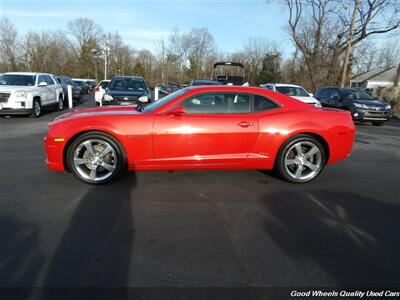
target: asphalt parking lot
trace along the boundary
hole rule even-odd
[[[349,159],[327,168],[319,178],[305,185],[293,185],[273,177],[269,172],[253,171],[196,171],[132,173],[109,185],[96,187],[82,183],[69,174],[48,171],[44,163],[43,137],[45,136],[47,123],[60,113],[52,111],[37,119],[24,117],[0,118],[0,282],[2,286],[97,286],[176,287],[303,287],[307,286],[322,287],[363,287],[398,286],[400,279],[400,122],[394,120],[381,127],[369,125],[357,125],[357,136],[354,151]],[[94,102],[88,98],[82,107],[94,106]]]

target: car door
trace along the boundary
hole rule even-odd
[[[50,95],[49,90],[47,87],[47,85],[45,86],[39,86],[40,90],[40,94],[41,102],[42,105],[47,105],[49,102]],[[38,82],[37,80],[38,85],[39,85],[44,82],[47,84],[47,82],[45,76],[46,75],[39,75],[38,78]]]
[[[49,103],[53,103],[58,101],[57,92],[57,87],[55,83],[51,77],[52,76],[46,75],[45,74],[45,79],[48,85],[47,86],[49,93]]]
[[[258,120],[252,112],[252,95],[248,94],[222,93],[206,93],[192,96],[178,104],[184,107],[185,113],[177,115],[169,115],[163,114],[156,116],[153,129],[154,163],[164,165],[190,165],[195,166],[230,165],[241,164],[250,153],[255,143],[258,133]]]

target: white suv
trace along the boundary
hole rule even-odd
[[[312,96],[314,95],[309,93],[302,87],[297,85],[288,84],[276,83],[266,83],[268,84],[264,84],[260,85],[260,87],[268,89],[279,92],[288,96],[290,96],[296,99],[306,103],[309,104],[319,107],[321,107],[321,103],[316,99]]]
[[[97,106],[99,106],[103,96],[111,80],[101,80],[97,86],[96,85],[95,92],[95,101]]]
[[[62,87],[54,77],[54,75],[45,73],[21,72],[10,72],[0,75],[0,114],[6,115],[25,114],[31,114],[32,116],[39,117],[42,112],[42,107],[46,106],[55,106],[58,110],[62,110],[64,106],[63,99],[63,92]]]

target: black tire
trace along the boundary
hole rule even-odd
[[[59,99],[59,100],[57,104],[57,109],[58,111],[62,111],[64,108],[64,101],[62,96],[60,94]]]
[[[108,183],[119,177],[126,168],[126,160],[124,150],[118,141],[113,137],[107,134],[100,132],[89,132],[80,136],[72,142],[68,148],[66,158],[67,167],[77,178],[86,183],[97,185]],[[101,179],[101,177],[94,179],[89,178],[93,167],[92,163],[85,163],[78,166],[74,163],[74,157],[76,153],[80,153],[83,151],[88,155],[88,150],[84,148],[80,148],[83,142],[93,141],[94,140],[103,142],[111,147],[114,152],[106,163],[114,166],[114,169],[108,177]],[[97,171],[102,175],[112,171],[106,170],[101,164],[95,167]],[[97,144],[92,144],[94,153],[99,154],[102,150],[95,152]],[[113,160],[115,164],[111,164]],[[112,155],[114,159],[111,159]],[[89,158],[85,158],[86,161]]]
[[[32,106],[32,111],[31,116],[37,118],[41,116],[42,112],[42,108],[41,103],[39,99],[35,98],[33,101]]]
[[[294,183],[304,183],[312,180],[320,174],[326,164],[327,152],[322,143],[316,138],[312,136],[304,134],[300,134],[291,138],[282,145],[277,155],[274,169],[279,176],[285,180]],[[313,157],[307,158],[307,155],[314,146],[315,146],[318,151]],[[301,154],[297,154],[297,146],[300,144]],[[301,168],[299,177],[294,177],[299,169]],[[304,176],[302,176],[302,172],[306,172]],[[287,162],[296,162],[291,164]],[[310,168],[312,165],[313,169]]]
[[[384,122],[373,122],[371,123],[375,126],[383,126],[384,124]]]

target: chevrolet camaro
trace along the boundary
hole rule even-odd
[[[319,175],[325,166],[347,158],[351,152],[354,140],[355,130],[350,113],[346,111],[311,106],[282,94],[261,88],[232,86],[201,86],[181,89],[147,106],[141,103],[134,106],[112,106],[76,111],[64,114],[49,123],[47,136],[45,137],[46,165],[53,170],[71,172],[82,181],[93,184],[102,184],[117,178],[127,168],[134,171],[145,170],[242,169],[273,170],[282,178],[294,183],[301,183],[309,181]]]

